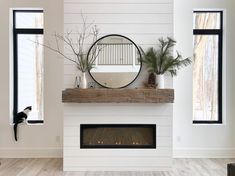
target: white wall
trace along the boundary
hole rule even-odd
[[[234,33],[234,9],[235,5],[233,0],[205,0],[201,1],[195,0],[191,0],[190,3],[186,0],[175,0],[174,13],[175,13],[174,22],[174,34],[177,41],[177,49],[182,52],[186,56],[192,56],[193,51],[192,46],[193,42],[192,41],[193,20],[192,15],[193,9],[208,8],[226,9],[225,13],[226,15],[226,20],[224,28],[225,35],[224,47],[225,45],[224,56],[224,75],[227,74],[226,85],[224,82],[224,89],[228,95],[223,97],[226,98],[226,106],[224,108],[226,115],[223,117],[226,122],[222,125],[192,125],[192,66],[182,70],[178,76],[174,80],[175,95],[176,97],[174,107],[174,128],[173,132],[174,138],[174,153],[176,157],[235,157],[235,119],[234,117],[235,113],[233,105],[235,100],[234,88],[235,84],[234,76],[235,72],[233,65],[235,64],[234,57],[235,54],[234,49],[234,42],[235,38]]]
[[[15,0],[0,0],[0,24],[1,28],[0,37],[0,48],[1,54],[0,75],[1,85],[0,98],[0,149],[0,157],[43,157],[56,156],[54,157],[62,156],[62,109],[61,96],[63,73],[63,61],[58,58],[55,54],[49,51],[45,50],[45,78],[44,82],[45,90],[44,100],[45,112],[44,118],[45,122],[43,125],[19,125],[19,141],[15,143],[13,136],[13,131],[12,127],[9,123],[10,111],[10,88],[11,90],[10,73],[11,59],[9,53],[10,40],[9,39],[10,34],[9,23],[9,8],[43,8],[45,11],[45,36],[46,40],[52,40],[50,36],[56,31],[59,33],[63,33],[63,4],[61,0],[52,0],[48,1],[34,0],[35,1],[27,0],[23,0],[19,1]]]

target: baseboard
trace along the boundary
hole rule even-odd
[[[173,149],[173,157],[176,158],[235,158],[235,148],[175,148],[177,149]]]
[[[63,156],[63,149],[61,148],[0,148],[0,158],[62,158]]]
[[[136,167],[132,166],[132,167],[127,166],[129,167],[122,166],[124,167],[119,166],[113,167],[115,166],[111,167],[110,166],[102,167],[103,166],[99,167],[95,166],[87,167],[86,166],[82,167],[70,166],[72,167],[67,166],[66,168],[64,165],[63,170],[64,171],[74,171],[81,172],[92,171],[97,172],[95,171],[117,172],[125,172],[123,171],[132,172],[151,172],[155,171],[157,172],[162,171],[160,172],[167,171],[171,171],[172,169],[172,167],[163,166],[155,167],[144,167],[142,166]]]

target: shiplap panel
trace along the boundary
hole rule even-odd
[[[76,133],[78,129],[77,128],[81,123],[82,122],[83,124],[102,123],[110,124],[115,123],[119,123],[123,124],[132,123],[143,124],[147,122],[150,123],[157,124],[157,126],[171,126],[172,124],[172,120],[171,116],[164,116],[158,115],[160,116],[137,115],[139,114],[133,115],[124,115],[120,116],[115,114],[111,115],[105,114],[107,115],[88,115],[84,116],[80,115],[72,115],[66,116],[65,114],[64,125],[66,127],[72,127],[74,128],[68,130],[72,130],[72,132]],[[78,120],[79,117],[79,122]]]
[[[172,160],[168,157],[144,157],[120,157],[116,156],[115,158],[112,158],[112,162],[110,162],[111,157],[94,157],[90,158],[84,157],[68,157],[64,158],[64,162],[65,166],[77,166],[79,165],[80,167],[85,166],[96,166],[100,167],[101,166],[105,167],[110,166],[117,167],[122,166],[126,166],[126,164],[124,163],[128,163],[128,166],[133,167],[133,166],[138,167],[142,167],[143,165],[154,166],[168,166],[171,161]]]
[[[66,150],[65,146],[66,148],[67,146],[70,147],[75,147],[80,148],[80,143],[79,136],[67,136],[65,137],[64,138],[64,150]]]
[[[99,103],[101,104],[91,103],[88,104],[84,103],[64,103],[64,108],[65,106],[64,112],[64,116],[77,115],[78,117],[85,116],[83,117],[90,116],[94,116],[92,117],[98,116],[102,116],[102,115],[106,116],[108,115],[112,116],[112,115],[116,116],[120,118],[123,116],[134,116],[136,115],[145,117],[146,116],[156,116],[156,118],[159,116],[171,116],[172,118],[173,109],[173,105],[168,103],[158,104],[149,104],[143,103],[133,104],[123,103],[119,104],[115,103]]]
[[[70,87],[75,87],[75,79],[77,78],[74,78],[78,75],[74,73],[75,74],[68,75],[64,75],[64,90],[69,87],[72,88]]]
[[[166,137],[171,137],[172,135],[172,126],[157,126],[157,130],[156,134],[157,132],[157,137],[161,137],[159,136]]]
[[[64,152],[64,156],[69,157],[78,157],[76,156],[85,157],[117,157],[115,156],[124,157],[149,157],[153,156],[153,153],[157,158],[157,156],[166,157],[170,157],[172,150],[170,147],[159,147],[156,149],[142,150],[144,149],[132,149],[128,151],[130,152],[123,152],[123,149],[102,149],[106,151],[101,153],[99,149],[85,149],[81,150],[75,147],[66,147],[66,151]]]
[[[87,23],[94,23],[92,22],[99,23],[114,23],[114,25],[117,24],[127,24],[125,23],[134,24],[140,24],[151,23],[166,24],[173,23],[173,14],[86,14],[87,19]],[[81,23],[82,21],[82,19],[81,14],[65,14],[64,19],[65,24],[74,24]],[[124,29],[123,29],[124,31],[126,30]]]
[[[66,151],[72,148],[77,148],[75,149],[80,150],[79,137],[79,133],[77,133],[77,135],[70,136],[64,135],[64,138],[66,138],[66,142],[64,146],[65,147],[65,151]],[[157,139],[157,149],[162,148],[171,148],[172,146],[172,137],[170,136],[158,136]],[[123,152],[123,149],[122,152],[124,153],[126,153],[126,151]],[[99,150],[100,149],[96,150],[99,151]],[[146,150],[141,150],[144,151]],[[101,153],[103,153],[102,151]]]
[[[146,119],[143,117],[144,120],[135,120],[137,121],[132,120],[132,122],[128,117],[128,120],[124,120],[122,117],[123,120],[112,120],[103,118],[100,120],[92,120],[82,121],[83,124],[157,124],[158,128],[169,127],[171,127],[170,123],[166,125],[162,125],[160,121],[160,124],[158,120],[153,121],[153,120]],[[63,123],[66,124],[63,126],[73,129],[68,129],[71,131],[66,130],[66,132],[65,136],[70,136],[76,133],[71,133],[74,131],[76,131],[78,135],[79,133],[79,131],[77,131],[76,126],[81,125],[77,123],[78,120],[67,120]],[[163,134],[169,134],[170,132],[171,131],[167,131]],[[168,135],[166,136],[170,136],[172,135]],[[147,121],[148,123],[145,122]]]
[[[64,134],[64,140],[65,138],[64,145],[64,151],[66,151],[70,149],[72,147],[76,147],[77,150],[80,150],[80,143],[79,138],[80,140],[79,136],[80,138],[79,134],[80,134],[78,131],[77,135],[69,136]],[[161,136],[163,134],[160,134],[160,136],[158,134],[157,139],[156,145],[157,143],[157,149],[162,148],[171,148],[172,146],[172,136]],[[129,153],[127,152],[123,150],[121,150],[125,152],[122,153]],[[102,151],[101,153],[103,153]],[[99,152],[99,149],[98,150]]]
[[[118,29],[117,26],[110,24],[98,24],[94,23],[99,31],[99,36],[105,35],[106,34],[110,34],[110,32],[119,34],[122,33],[134,35],[134,34],[139,35],[143,40],[143,36],[140,35],[155,35],[157,34],[159,35],[170,34],[168,33],[172,34],[172,24],[148,24],[144,25],[140,24],[129,24],[131,25],[123,24],[118,24]],[[66,24],[64,27],[65,30],[64,31],[66,32],[69,31],[74,33],[70,36],[74,35],[77,36],[78,33],[82,26],[82,24]]]
[[[169,37],[170,37],[174,34],[170,33],[158,34],[139,34],[141,35],[136,34],[132,34],[126,33],[128,34],[122,33],[117,33],[126,36],[132,40],[135,41],[136,45],[140,46],[144,49],[145,49],[151,45],[152,46],[156,46],[158,42],[158,39],[164,37],[164,38]],[[92,43],[92,39],[90,39],[87,41],[85,42],[91,42],[89,43],[85,43],[85,44],[84,48],[89,49],[93,42]],[[70,49],[66,49],[65,52],[68,56],[73,57],[73,54],[71,50]],[[71,36],[72,40],[73,40],[75,45],[78,43],[74,42],[78,39],[77,38],[76,34],[72,35]],[[100,34],[99,37],[107,35],[108,33],[104,34]],[[142,38],[145,38],[145,40],[142,40]],[[142,45],[148,45],[147,47]],[[72,63],[68,61],[68,63],[72,64]]]
[[[64,136],[67,137],[79,136],[79,126],[67,126],[65,123],[64,128]]]
[[[75,84],[75,80],[76,76],[80,76],[79,75],[78,73],[75,73],[71,74],[64,74],[64,89],[68,88],[72,88],[76,87]],[[127,87],[128,88],[137,88],[141,86],[144,86],[144,84],[147,80],[148,76],[148,73],[141,73],[139,77],[138,76],[137,80],[142,80],[140,81],[145,80],[141,83],[139,82],[135,82]],[[168,88],[172,88],[172,77],[169,75],[165,75],[165,87]],[[87,77],[88,82],[93,82],[95,81],[88,76],[88,79]]]
[[[172,136],[159,136],[157,139],[157,148],[162,147],[168,147],[172,149],[173,141]]]
[[[98,4],[100,3],[94,4],[90,4],[72,3],[66,3],[64,7],[64,13],[67,14],[80,14],[82,10],[83,15],[84,14],[157,14],[172,14],[173,4],[169,3],[160,4],[138,4],[134,3],[130,4]]]
[[[66,132],[65,131],[64,138],[69,142],[65,144],[65,151],[71,149],[71,147],[75,146],[77,150],[81,150],[80,149],[78,146],[80,146],[78,139],[79,141],[79,136],[80,132],[79,132],[75,134],[69,134]],[[172,146],[172,136],[158,136],[157,140],[156,144],[157,142],[157,149],[162,148],[171,148]],[[147,151],[145,150],[140,150],[143,151]],[[96,151],[100,151],[98,150],[100,149],[96,150]],[[115,152],[115,149],[114,150]]]

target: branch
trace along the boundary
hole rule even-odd
[[[33,42],[44,47],[49,49],[59,54],[65,58],[66,59],[71,61],[72,62],[73,62],[78,65],[78,63],[72,59],[65,55],[59,50],[57,50],[53,48],[48,45],[42,44],[38,42],[32,41]]]
[[[95,48],[94,51],[92,52],[92,57],[91,57],[91,60],[89,63],[93,64],[98,56],[101,50],[103,49],[105,46],[104,47],[98,47],[98,45]],[[97,48],[98,48],[98,52],[97,52]],[[97,54],[96,54],[97,53]]]
[[[70,39],[68,36],[71,34],[69,33],[68,32],[66,37],[60,36],[62,35],[55,34],[55,38],[57,38],[61,40],[67,44],[71,49],[76,56],[77,53],[74,48]]]

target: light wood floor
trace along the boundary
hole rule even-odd
[[[174,164],[173,168],[171,172],[62,172],[62,159],[0,159],[1,164],[0,167],[0,176],[226,176],[226,165],[231,162],[235,162],[235,159],[174,159]]]

